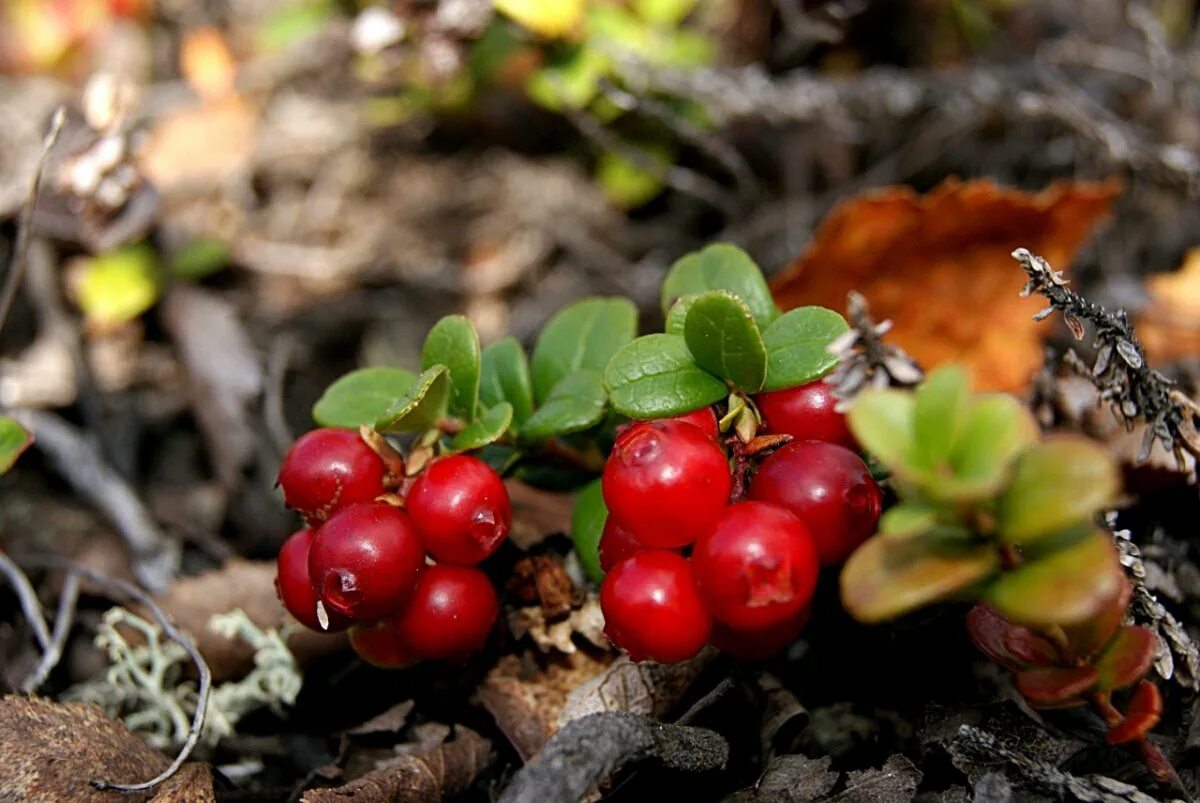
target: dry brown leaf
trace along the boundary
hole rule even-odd
[[[259,119],[255,110],[238,96],[229,96],[198,107],[180,109],[162,117],[151,131],[140,156],[143,173],[158,187],[166,189],[190,182],[215,182],[225,176],[246,170],[254,150]]]
[[[208,624],[212,616],[240,608],[258,627],[279,629],[293,621],[276,597],[274,582],[276,568],[274,561],[249,561],[234,557],[220,569],[173,582],[158,599],[159,603],[194,640],[211,668],[215,681],[241,677],[253,667],[253,649],[240,639],[229,640],[209,629]],[[345,648],[344,634],[329,635],[298,628],[288,640],[288,645],[301,664],[312,658]]]
[[[519,548],[526,551],[542,541],[551,533],[569,533],[572,502],[570,495],[536,489],[514,479],[506,483],[513,509],[513,526],[509,537]]]
[[[119,783],[135,783],[147,780],[168,766],[168,760],[132,734],[124,725],[107,717],[98,707],[79,703],[59,704],[45,699],[8,696],[0,699],[0,797],[6,800],[87,803],[91,801],[155,801],[159,803],[205,803],[215,800],[210,771],[206,765],[189,763],[153,793],[125,794],[95,790],[89,783],[97,779]]]
[[[548,554],[539,554],[523,558],[517,562],[506,585],[509,592],[523,602],[539,604],[545,616],[550,619],[559,618],[568,612],[583,597],[566,571],[561,558]]]
[[[1194,248],[1186,254],[1182,266],[1176,271],[1149,277],[1146,284],[1151,297],[1150,303],[1142,309],[1136,321],[1136,331],[1151,362],[1169,362],[1200,357],[1200,248]]]
[[[334,801],[357,801],[373,803],[440,801],[469,789],[478,777],[491,763],[493,756],[491,743],[471,730],[460,725],[454,729],[455,738],[418,754],[402,754],[388,764],[338,788],[311,790],[302,797],[303,803],[330,803]]]
[[[692,659],[678,664],[636,663],[623,654],[604,671],[571,691],[558,715],[557,726],[589,714],[604,711],[619,711],[661,718],[675,705],[703,670],[718,653],[714,648],[708,647]]]
[[[804,254],[771,282],[774,295],[783,309],[817,304],[841,310],[851,289],[864,293],[876,318],[895,322],[889,338],[928,369],[949,361],[961,361],[971,373],[975,388],[983,390],[1016,390],[1024,387],[1041,362],[1041,340],[1048,327],[1031,320],[1045,302],[1018,296],[1026,278],[1010,256],[1015,247],[1028,247],[1060,269],[1070,262],[1091,231],[1108,213],[1121,188],[1120,182],[1057,182],[1036,195],[1000,186],[989,180],[969,181],[948,180],[923,196],[906,187],[884,188],[841,203],[827,216]]]
[[[578,635],[597,648],[608,649],[609,643],[603,632],[604,618],[596,596],[589,596],[580,607],[572,610],[566,617],[548,622],[545,609],[537,605],[513,610],[508,617],[509,627],[516,639],[528,635],[542,652],[556,651],[567,655],[579,650],[574,636]]]

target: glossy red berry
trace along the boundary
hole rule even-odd
[[[607,573],[619,563],[646,548],[610,517],[606,521],[599,541],[598,548],[600,565],[602,570]]]
[[[817,440],[840,445],[857,451],[857,444],[849,429],[844,415],[836,410],[837,400],[833,395],[831,386],[820,379],[807,384],[787,389],[757,394],[754,399],[762,416],[767,431],[774,434],[788,434],[799,440]]]
[[[649,547],[674,548],[688,545],[705,532],[727,504],[732,482],[726,456],[722,448],[695,426],[671,419],[637,423],[620,434],[607,461],[602,478],[603,495],[611,517],[637,540]]]
[[[351,430],[326,428],[312,431],[298,439],[284,458],[277,480],[282,488],[287,506],[298,511],[311,522],[323,521],[334,513],[353,504],[370,501],[384,493],[385,466],[381,457],[366,444],[358,433]]]
[[[441,458],[432,462],[416,480],[406,497],[406,507],[427,551],[439,562],[466,565],[477,564],[495,552],[503,542],[511,527],[512,513],[508,492],[498,474],[484,462],[476,458],[461,454]]]
[[[794,441],[781,448],[763,462],[751,483],[749,493],[751,499],[774,503],[787,508],[805,522],[818,550],[822,565],[840,565],[874,531],[881,511],[882,494],[864,462],[857,454],[841,446],[817,441]]]
[[[351,623],[335,612],[328,612],[328,628],[322,628],[317,615],[317,596],[310,579],[308,565],[310,547],[313,537],[313,531],[306,528],[295,533],[286,540],[278,555],[275,584],[278,597],[290,614],[300,623],[313,630],[331,632],[343,630]]]
[[[627,652],[634,661],[647,659],[665,663],[683,661],[697,654],[707,642],[711,631],[711,619],[700,600],[688,561],[679,554],[664,550],[643,550],[617,565],[606,576],[601,588],[600,600],[605,619],[605,633],[610,641]]]
[[[371,502],[352,506],[336,514],[316,531],[309,553],[309,575],[319,596],[328,610],[355,620],[365,620],[394,616],[411,594],[418,578],[425,566],[425,553],[408,516],[401,510],[388,504]]]
[[[711,406],[707,406],[682,415],[673,417],[665,420],[678,421],[696,426],[709,437],[715,440],[719,438],[719,423],[715,412]]]
[[[488,577],[477,568],[451,565],[433,565],[426,569],[403,613],[397,621],[397,630],[402,641],[420,658],[459,661],[483,647],[499,613],[499,605],[494,587]]]
[[[760,629],[780,625],[796,616],[809,604],[814,592],[819,570],[817,550],[803,522],[785,508],[761,502],[747,501],[730,506],[716,523],[714,528],[695,544],[691,560],[699,592],[709,613],[715,618],[736,629]]]
[[[349,643],[356,654],[365,661],[380,668],[389,669],[404,668],[420,660],[399,635],[396,619],[386,619],[354,626],[349,633]]]
[[[718,648],[740,659],[750,661],[766,660],[779,654],[795,640],[807,625],[810,617],[811,607],[806,607],[796,616],[779,624],[766,628],[754,630],[741,630],[733,628],[718,621],[714,621],[711,642]]]

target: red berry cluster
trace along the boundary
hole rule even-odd
[[[608,638],[635,658],[672,662],[688,659],[709,642],[744,658],[767,658],[789,644],[806,625],[820,567],[840,563],[874,530],[881,508],[881,492],[859,455],[827,385],[818,381],[801,387],[762,394],[755,399],[769,432],[794,438],[757,465],[745,499],[729,501],[734,486],[729,458],[720,442],[715,414],[708,408],[677,418],[637,423],[620,433],[604,469],[602,488],[609,514],[599,545],[601,565],[607,574],[600,591]]]
[[[351,628],[350,643],[363,659],[378,665],[396,668],[420,659],[461,660],[483,645],[499,613],[499,602],[489,578],[475,566],[496,551],[511,527],[511,506],[507,490],[497,473],[477,458],[459,454],[433,460],[406,490],[402,507],[397,506],[400,478],[390,475],[383,459],[356,431],[320,428],[299,438],[285,458],[278,478],[288,506],[303,514],[308,526],[290,537],[279,552],[276,587],[283,604],[298,621],[314,630],[335,631]]]

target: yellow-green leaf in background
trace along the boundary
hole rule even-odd
[[[97,256],[87,261],[75,286],[76,299],[89,324],[100,327],[114,326],[133,320],[153,306],[160,294],[160,266],[154,250],[148,244],[139,244]]]
[[[583,19],[586,4],[585,0],[494,0],[494,8],[534,33],[549,38],[558,38],[568,35],[578,28]]]

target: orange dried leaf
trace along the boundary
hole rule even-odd
[[[236,64],[220,31],[212,27],[200,27],[187,32],[182,41],[180,55],[180,70],[187,83],[204,99],[210,101],[219,99],[233,92],[236,72]]]
[[[1151,276],[1146,283],[1152,300],[1140,313],[1136,321],[1136,330],[1151,362],[1169,362],[1193,357],[1200,352],[1200,248],[1194,248],[1188,252],[1180,269],[1173,272]]]
[[[889,338],[928,369],[949,361],[963,362],[972,375],[972,383],[978,390],[1016,390],[1024,386],[1041,361],[1041,340],[1049,328],[1031,319],[1045,302],[1018,296],[1026,278],[1013,261],[1010,253],[1021,245],[1041,255],[1058,268],[1068,265],[1091,231],[1107,214],[1122,185],[1116,179],[1098,183],[1058,182],[1035,194],[998,186],[990,180],[969,181],[948,180],[923,196],[906,187],[884,188],[844,202],[829,214],[804,254],[771,282],[773,292],[782,309],[815,304],[841,310],[851,289],[865,294],[877,319],[891,319],[895,326]]]

